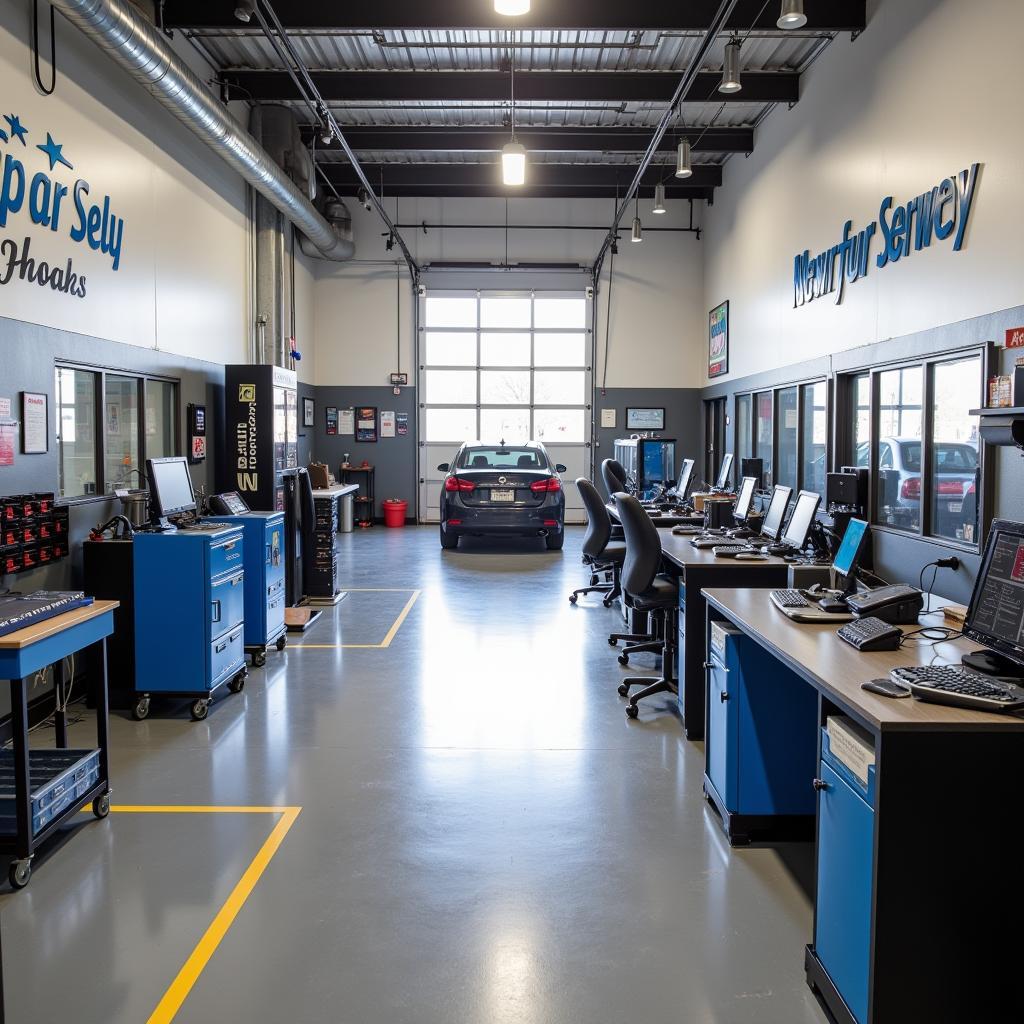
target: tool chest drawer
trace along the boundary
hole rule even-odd
[[[243,555],[243,538],[241,528],[237,533],[228,538],[211,544],[209,550],[210,572],[210,578],[214,579],[225,574],[242,568],[244,564]]]

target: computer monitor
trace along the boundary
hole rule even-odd
[[[725,490],[729,485],[733,462],[733,453],[728,453],[724,455],[720,470],[714,486],[715,490]]]
[[[760,535],[773,542],[778,539],[782,526],[788,504],[792,491],[790,487],[782,485],[775,485],[772,496],[760,528]]]
[[[680,501],[685,500],[692,478],[694,463],[694,459],[683,459],[682,462],[678,479],[675,488],[675,495]]]
[[[963,664],[993,674],[1021,676],[1024,672],[1024,523],[996,519],[991,526],[980,569],[976,578],[963,630],[964,635],[991,650],[965,655]]]
[[[782,543],[796,551],[802,550],[806,543],[821,500],[820,494],[809,491],[800,491],[792,514],[782,539]]]
[[[752,477],[744,477],[741,482],[732,514],[735,522],[745,522],[749,515],[754,495],[756,480]]]
[[[171,458],[148,459],[146,464],[151,496],[151,519],[156,525],[168,526],[167,516],[196,510],[196,501],[186,459],[182,457],[169,457]]]
[[[848,589],[855,585],[855,576],[863,551],[869,527],[866,521],[854,518],[850,518],[849,522],[833,559],[832,568],[837,575],[845,577]]]

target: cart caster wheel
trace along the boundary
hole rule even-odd
[[[633,704],[628,704],[625,709],[627,717],[631,719],[636,719],[638,716],[639,710],[637,705]]]
[[[236,694],[241,692],[245,685],[245,674],[240,674],[229,681],[227,685],[230,692]]]
[[[625,697],[629,695],[630,686],[626,683],[621,683],[617,688],[619,695]]]
[[[105,793],[95,798],[92,803],[92,809],[93,813],[97,819],[103,819],[107,817],[110,811],[110,804],[109,793]]]
[[[32,868],[30,859],[12,861],[9,868],[9,881],[12,887],[17,890],[24,888],[29,882]]]
[[[209,707],[209,701],[204,699],[200,699],[193,702],[190,708],[191,719],[198,722],[207,718]]]
[[[569,603],[575,605],[577,602],[578,598],[576,594],[571,594],[569,597]]]
[[[267,654],[264,650],[263,652],[254,652],[252,656],[252,664],[254,668],[257,668],[265,666],[267,659]]]
[[[617,639],[613,637],[608,637],[608,644],[612,647],[616,647],[618,643]]]
[[[613,602],[613,600],[609,598],[603,598],[602,602],[605,608],[610,607]]]
[[[145,697],[138,700],[132,710],[132,718],[136,721],[142,721],[148,717],[150,710],[150,697]]]
[[[276,646],[278,651],[284,651],[287,644],[287,637],[283,635],[276,640]]]
[[[624,652],[618,655],[617,659],[620,664],[624,666],[628,665],[629,661],[629,654]]]

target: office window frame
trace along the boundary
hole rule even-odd
[[[732,395],[736,429],[733,441],[735,451],[739,453],[741,449],[749,453],[746,457],[757,458],[757,400],[759,395],[770,394],[772,413],[772,467],[766,473],[765,486],[769,489],[776,483],[779,454],[780,394],[795,389],[797,396],[797,445],[796,449],[797,485],[793,492],[792,501],[805,483],[804,464],[804,418],[803,397],[806,389],[821,384],[825,385],[825,410],[826,424],[830,423],[829,415],[833,408],[833,390],[829,378],[820,376],[799,379],[737,392]],[[749,402],[749,411],[746,436],[741,439],[739,432],[740,421],[739,406],[741,401]],[[826,435],[825,468],[830,471],[833,448],[833,434],[830,429]],[[740,479],[742,473],[740,455],[737,454],[736,480]]]
[[[979,389],[976,408],[984,407],[985,386],[996,365],[995,347],[988,342],[911,358],[853,368],[836,375],[835,387],[838,398],[836,452],[841,454],[835,466],[857,464],[853,426],[856,398],[856,381],[867,374],[869,381],[869,424],[868,455],[869,483],[868,506],[873,530],[906,538],[910,538],[972,554],[981,554],[992,515],[993,471],[996,460],[988,450],[987,443],[979,439],[979,491],[977,495],[978,527],[974,543],[934,533],[934,507],[935,477],[933,461],[934,391],[935,366],[977,357],[979,361]],[[921,484],[918,529],[911,530],[878,522],[880,410],[880,378],[884,372],[918,367],[922,371]]]
[[[107,491],[108,482],[106,470],[107,448],[106,440],[107,376],[129,378],[135,381],[137,416],[136,429],[140,469],[149,456],[147,446],[147,385],[157,382],[170,385],[174,388],[173,449],[176,454],[182,454],[181,379],[175,377],[136,371],[119,367],[101,366],[57,359],[54,364],[54,389],[57,371],[67,369],[94,375],[96,400],[93,427],[94,456],[96,467],[96,494],[58,495],[57,499],[60,504],[81,504],[112,499],[113,493]],[[144,486],[140,481],[129,481],[132,488]],[[55,398],[52,404],[57,411],[55,416],[61,415]],[[55,443],[61,444],[58,433]]]

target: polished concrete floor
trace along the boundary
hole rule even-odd
[[[530,542],[509,548],[476,541],[442,554],[434,527],[350,534],[342,537],[348,598],[264,670],[253,670],[243,694],[220,700],[203,723],[191,723],[184,707],[157,708],[147,722],[113,719],[113,805],[143,808],[84,823],[67,842],[40,859],[28,889],[0,896],[8,1021],[131,1024],[150,1021],[376,1024],[821,1024],[826,1018],[802,980],[802,950],[811,933],[810,847],[729,849],[701,796],[702,746],[685,742],[669,699],[646,701],[638,722],[627,722],[615,687],[622,672],[605,640],[616,616],[593,599],[570,607],[567,592],[584,582],[576,528],[559,554]],[[191,988],[179,982],[180,1010],[150,1017],[280,817],[272,813],[199,813],[189,806],[299,806],[302,810],[226,932]],[[379,646],[417,589],[420,594],[388,647]],[[88,719],[73,730],[73,741],[87,746],[92,732]],[[634,671],[654,667],[646,655]]]

